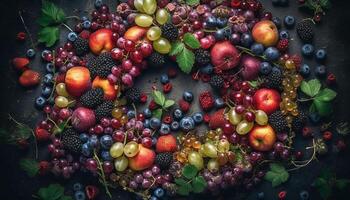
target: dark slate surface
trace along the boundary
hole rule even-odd
[[[24,10],[24,16],[31,33],[35,34],[38,27],[34,21],[39,13],[40,1],[28,0],[1,0],[0,5],[1,11],[0,24],[1,46],[0,89],[1,93],[0,98],[1,127],[7,127],[6,115],[10,113],[21,121],[34,125],[36,121],[42,117],[33,107],[33,100],[40,92],[40,87],[36,90],[25,91],[17,85],[16,73],[12,70],[9,64],[11,58],[18,55],[23,55],[25,51],[25,46],[15,41],[15,34],[20,31],[24,31],[18,15],[18,10]],[[350,62],[349,51],[350,40],[349,35],[350,14],[349,9],[350,2],[345,0],[338,0],[333,2],[333,8],[324,18],[321,25],[316,27],[316,48],[325,47],[328,52],[328,60],[326,64],[328,69],[336,74],[338,81],[338,97],[335,104],[335,113],[334,120],[349,120],[350,84],[349,80],[350,70],[348,64]],[[251,191],[242,193],[241,189],[225,191],[222,196],[212,197],[207,195],[190,197],[185,199],[256,199],[257,192],[264,191],[266,199],[270,200],[277,199],[277,191],[288,190],[287,199],[294,200],[299,199],[299,192],[305,189],[310,191],[312,200],[321,199],[310,185],[321,169],[328,166],[337,171],[338,177],[350,178],[349,167],[349,150],[339,155],[331,154],[321,158],[319,162],[315,161],[309,166],[300,170],[292,172],[290,179],[286,184],[276,188],[272,188],[269,183],[264,182]],[[0,199],[23,200],[32,199],[31,195],[35,193],[40,186],[44,186],[51,182],[58,182],[70,186],[76,181],[84,181],[88,183],[94,183],[94,179],[88,176],[76,175],[73,180],[65,181],[52,177],[43,177],[35,179],[29,179],[18,167],[18,159],[31,153],[26,151],[22,151],[10,146],[4,145],[0,147],[1,168],[0,175],[1,188]],[[182,91],[188,89],[197,92],[209,87],[205,84],[198,84],[181,73],[176,79],[172,80],[174,91],[169,95],[175,99],[179,99]],[[84,15],[85,11],[92,7],[93,0],[86,1],[70,0],[61,0],[56,2],[65,9],[66,13],[77,15]],[[296,0],[291,0],[291,6],[286,8],[273,8],[269,0],[263,0],[266,9],[272,11],[274,15],[283,18],[286,14],[294,15],[299,20],[308,16],[298,10]],[[148,91],[153,82],[160,78],[156,71],[150,71],[137,81],[137,85],[143,85]],[[115,190],[113,194],[113,199],[135,199],[135,197],[123,191]],[[300,48],[300,43],[293,33],[293,38],[291,51],[298,53]],[[43,71],[43,65],[38,61],[30,63],[32,68]],[[348,199],[346,191],[338,194],[337,200]],[[297,148],[301,148],[304,144],[301,138],[297,137]],[[40,145],[40,156],[45,157],[44,153],[45,145]],[[312,60],[305,60],[314,68],[317,64]],[[108,198],[100,195],[99,200]],[[192,111],[199,109],[196,104]],[[115,1],[107,1],[115,6]],[[78,11],[73,8],[85,8]]]

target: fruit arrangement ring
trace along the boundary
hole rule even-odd
[[[327,152],[326,141],[330,139],[331,133],[324,134],[321,138],[313,137],[311,129],[305,125],[309,122],[317,124],[332,113],[331,104],[337,93],[330,88],[335,81],[335,76],[325,69],[326,50],[322,49],[315,50],[312,44],[314,33],[314,19],[305,19],[298,22],[291,16],[287,16],[283,21],[263,9],[262,3],[256,0],[202,1],[135,0],[116,4],[116,12],[98,0],[90,17],[66,17],[62,9],[50,2],[44,0],[40,19],[39,41],[49,47],[55,44],[60,34],[57,24],[66,26],[70,31],[63,45],[51,50],[43,50],[41,56],[48,73],[41,79],[44,85],[41,96],[35,100],[36,107],[44,112],[44,117],[33,131],[35,141],[49,143],[47,150],[50,156],[34,160],[26,159],[20,164],[33,175],[51,173],[69,180],[76,172],[97,176],[104,192],[111,197],[110,189],[120,187],[145,199],[162,199],[177,195],[188,195],[194,193],[219,193],[221,189],[236,187],[250,189],[264,179],[276,186],[286,182],[289,176],[288,171],[305,167],[320,154]],[[172,90],[172,81],[179,71],[189,75],[200,84],[209,83],[212,89],[200,92],[197,97],[190,91],[185,91],[178,102],[166,97]],[[151,68],[161,69],[170,62],[177,64],[160,77],[161,88],[153,86],[148,93],[134,86],[134,80]],[[314,74],[317,78],[306,80],[311,72],[309,66],[303,63],[301,55],[288,53],[288,46],[291,41],[288,31],[294,28],[304,44],[301,52],[304,57],[314,57],[321,65],[317,67]],[[13,64],[21,73],[19,81],[23,87],[31,87],[40,83],[40,73],[28,68],[29,58],[22,58],[14,58]],[[314,152],[310,158],[303,157],[303,153],[292,148],[295,135],[302,135],[313,144],[305,150]],[[94,199],[99,191],[96,186],[88,186],[85,193],[81,191],[81,185],[75,184],[75,199]],[[202,111],[190,112],[191,105],[197,99]],[[73,31],[65,22],[69,19],[78,21]],[[23,133],[30,128],[14,120]],[[24,146],[30,137],[15,139]],[[27,51],[27,57],[35,57],[35,49]],[[198,131],[197,127],[204,124],[207,131]],[[26,33],[20,33],[17,38],[25,39]],[[143,104],[144,110],[137,110]]]

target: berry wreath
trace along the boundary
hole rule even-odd
[[[306,43],[302,48],[302,56],[313,56],[321,63],[326,60],[326,50],[320,49],[315,51],[312,42],[314,35],[314,21],[310,18],[296,23],[294,17],[288,15],[282,24],[281,20],[263,9],[261,2],[254,0],[210,1],[174,1],[136,0],[117,4],[114,13],[101,0],[96,0],[91,16],[79,18],[74,31],[64,22],[75,17],[66,17],[62,9],[47,1],[43,1],[42,12],[38,22],[42,28],[38,34],[39,41],[51,48],[59,38],[59,25],[64,25],[70,32],[64,45],[52,50],[43,50],[41,56],[48,72],[42,79],[44,86],[41,96],[36,99],[35,106],[45,113],[45,118],[39,122],[33,131],[27,126],[13,119],[21,135],[11,135],[18,145],[24,145],[32,136],[23,136],[24,133],[32,133],[36,142],[50,143],[47,150],[52,157],[21,160],[21,166],[32,175],[52,173],[67,179],[79,171],[98,176],[105,193],[111,197],[110,188],[120,187],[145,199],[161,199],[178,195],[186,196],[193,193],[218,192],[223,188],[244,186],[247,190],[264,179],[276,186],[286,182],[289,176],[288,171],[305,167],[319,155],[327,151],[326,141],[332,137],[330,131],[321,138],[311,138],[311,130],[306,126],[309,121],[316,123],[332,114],[331,104],[337,93],[330,88],[336,79],[323,65],[316,69],[315,74],[319,79],[306,80],[310,72],[309,66],[304,64],[300,55],[288,53],[289,33],[281,28],[296,26],[297,36]],[[170,79],[176,77],[177,69],[172,68],[160,78],[163,88],[152,87],[150,95],[134,86],[134,80],[150,67],[160,68],[169,62],[174,62],[183,73],[192,75],[193,79],[209,83],[214,91],[204,91],[198,97],[202,112],[188,113],[194,98],[193,92],[185,91],[181,100],[177,103],[165,95],[173,90]],[[13,59],[13,66],[21,72],[19,83],[25,87],[32,87],[40,83],[40,74],[28,68],[29,59],[22,57]],[[292,150],[295,134],[301,134],[312,141],[312,156],[304,161],[301,152]],[[85,193],[81,191],[81,185],[75,184],[75,199],[95,199],[98,189],[94,186],[88,186]],[[196,134],[196,127],[204,123],[208,130],[202,135]],[[142,112],[136,111],[139,104],[149,104]],[[35,56],[34,48],[27,51],[27,58]],[[20,33],[17,38],[24,41],[26,34]],[[326,82],[322,85],[322,77],[327,77]]]

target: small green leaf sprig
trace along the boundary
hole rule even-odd
[[[202,176],[198,174],[199,170],[193,165],[187,164],[189,165],[185,165],[182,171],[182,176],[179,178],[175,179],[175,182],[178,188],[177,189],[177,193],[181,195],[186,196],[190,194],[190,192],[196,193],[200,193],[203,192],[207,185],[207,184],[205,180]]]
[[[266,180],[270,182],[271,182],[273,188],[274,187],[278,186],[285,182],[289,179],[289,174],[288,172],[282,164],[275,163],[271,163],[270,165],[270,169],[266,174],[264,178]]]
[[[161,107],[153,111],[153,116],[159,119],[162,117],[164,111],[165,111],[169,108],[175,104],[175,101],[170,99],[166,99],[166,98],[163,93],[158,90],[153,90],[152,93],[152,97],[155,103]]]
[[[31,177],[35,177],[39,172],[39,168],[40,170],[39,164],[36,160],[28,158],[24,158],[19,161],[20,168],[24,171],[25,171],[28,176]]]
[[[330,9],[331,8],[331,4],[330,0],[307,0],[299,7],[305,8],[313,12],[315,16],[319,14],[321,14],[325,15],[325,11]]]
[[[36,195],[33,195],[34,198],[41,200],[73,200],[73,198],[64,194],[64,187],[58,184],[51,184],[47,187],[41,187]]]

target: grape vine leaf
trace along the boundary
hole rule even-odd
[[[58,27],[52,26],[48,26],[41,29],[38,34],[38,41],[42,43],[45,43],[46,47],[50,47],[54,45],[59,38],[59,32],[60,32]]]
[[[169,53],[170,56],[174,56],[182,52],[185,47],[184,43],[177,41],[178,42],[174,42],[172,45],[172,47]]]
[[[266,180],[271,182],[273,187],[275,187],[287,181],[289,177],[289,173],[288,173],[283,165],[275,163],[271,163],[273,164],[270,164],[270,169],[266,174],[264,178]]]
[[[311,97],[313,97],[319,93],[321,86],[321,84],[319,80],[317,79],[313,79],[307,82],[305,81],[302,81],[301,85],[300,88],[301,86],[301,91],[307,95]]]
[[[189,164],[184,167],[182,172],[183,176],[187,178],[187,179],[191,179],[193,178],[197,175],[198,171],[198,169],[193,165]]]
[[[63,10],[55,5],[54,3],[47,1],[43,1],[42,7],[41,10],[41,14],[38,20],[37,21],[39,24],[40,25],[44,27],[49,26],[58,25],[66,21],[66,16]]]
[[[178,186],[177,191],[178,194],[186,196],[189,195],[189,194],[192,190],[192,185],[188,182],[185,180],[181,178],[177,178],[176,180],[175,178],[175,182],[177,185]]]
[[[200,46],[200,42],[198,40],[193,34],[189,33],[185,33],[183,39],[184,43],[188,46],[193,49],[198,49]]]
[[[206,181],[205,180],[202,176],[198,176],[196,177],[192,180],[192,184],[193,192],[195,193],[199,193],[203,192],[207,185]]]
[[[40,188],[37,194],[37,197],[41,200],[61,200],[63,196],[64,198],[64,189],[61,185],[57,184],[51,184],[47,187]]]
[[[200,2],[200,0],[186,0],[186,4],[190,6],[195,6],[199,4]]]
[[[25,171],[29,177],[33,177],[37,175],[39,171],[39,167],[38,162],[32,159],[21,159],[19,163],[21,169]]]
[[[183,51],[182,51],[176,56],[176,60],[181,70],[186,73],[189,74],[191,71],[195,61],[195,58],[194,53],[186,48],[184,48]]]

